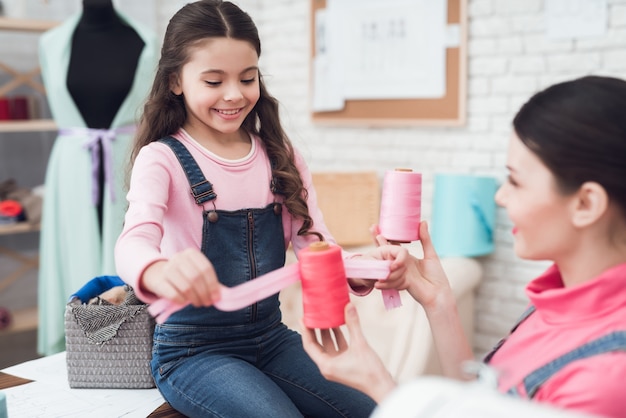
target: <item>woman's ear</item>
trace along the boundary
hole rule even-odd
[[[575,194],[574,211],[573,209],[572,221],[575,227],[584,227],[594,223],[605,214],[609,206],[609,198],[605,189],[599,184],[595,182],[586,182],[581,185],[579,189]]]
[[[171,92],[179,97],[182,93],[182,89],[181,85],[180,80],[177,74],[171,74],[169,80],[169,85]]]

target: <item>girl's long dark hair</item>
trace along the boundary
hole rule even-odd
[[[231,2],[218,0],[201,0],[185,5],[171,19],[165,33],[160,59],[153,84],[142,113],[140,123],[131,154],[131,166],[142,147],[161,138],[175,133],[183,126],[187,115],[182,96],[175,95],[170,89],[171,78],[178,76],[183,66],[188,60],[190,48],[207,38],[224,37],[250,42],[260,57],[261,45],[257,29],[250,16]],[[308,210],[307,193],[295,163],[293,146],[280,124],[278,101],[268,93],[259,71],[260,96],[259,100],[242,125],[245,130],[260,137],[272,164],[272,171],[277,193],[284,197],[284,203],[292,216],[303,220],[303,224],[297,235],[312,233],[319,235],[311,231],[313,222]]]

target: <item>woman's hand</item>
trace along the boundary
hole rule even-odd
[[[420,223],[420,240],[423,250],[423,259],[414,259],[413,269],[408,274],[411,278],[408,290],[412,297],[422,305],[427,310],[435,305],[440,296],[446,296],[452,292],[450,286],[447,276],[443,268],[440,260],[433,245],[426,220]]]
[[[196,249],[188,249],[175,254],[168,261],[159,261],[149,266],[144,272],[141,282],[144,288],[158,296],[179,304],[191,304],[196,307],[209,306],[220,299],[221,287],[212,264],[202,252]]]
[[[407,267],[405,280],[409,285],[405,288],[417,302],[421,304],[425,311],[428,319],[442,369],[443,374],[448,377],[460,379],[466,379],[461,367],[462,362],[474,359],[471,346],[465,336],[456,305],[456,300],[439,258],[433,246],[427,223],[423,220],[420,224],[420,239],[423,250],[423,258],[419,259],[411,256]],[[375,238],[379,246],[387,245],[387,241],[378,233]],[[381,288],[385,283],[379,280],[375,286]]]
[[[354,305],[349,302],[345,309],[346,324],[349,336],[349,344],[342,332],[339,328],[319,330],[320,337],[319,343],[314,329],[306,328],[301,320],[303,332],[302,336],[304,349],[318,366],[322,375],[329,380],[341,383],[361,391],[373,398],[376,402],[380,402],[397,386],[391,375],[386,369],[380,358],[368,344],[361,330],[358,314]]]

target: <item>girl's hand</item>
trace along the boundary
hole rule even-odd
[[[411,296],[426,309],[435,305],[438,296],[451,291],[448,279],[444,271],[439,258],[434,248],[428,229],[428,225],[426,221],[420,222],[420,240],[423,250],[424,255],[422,259],[418,259],[412,256],[408,255],[405,266],[404,276],[399,278],[395,276],[393,280],[385,281],[377,281],[376,288],[383,289],[388,288],[407,289]],[[376,234],[375,239],[380,251],[389,246],[393,248],[398,246],[392,245],[390,246],[386,239],[380,235],[377,226],[372,226],[371,233]]]
[[[413,262],[406,248],[396,245],[382,244],[375,249],[363,255],[363,258],[383,260],[388,260],[392,261],[390,268],[390,274],[386,279],[374,281],[374,287],[378,289],[392,289],[403,290],[408,288],[410,283],[408,279],[407,272]]]
[[[329,380],[341,383],[366,393],[376,401],[380,402],[395,388],[396,384],[380,358],[368,344],[362,332],[356,308],[349,302],[345,309],[346,326],[348,330],[350,346],[340,328],[326,329],[320,329],[320,343],[317,339],[316,331],[305,327],[303,321],[301,321],[303,332],[302,336],[304,349],[318,366],[322,375]]]
[[[191,248],[175,254],[169,260],[156,262],[148,267],[144,272],[141,283],[145,289],[159,296],[180,304],[191,304],[196,307],[205,306],[210,306],[216,301],[220,299],[221,285],[218,280],[212,264],[200,250]]]

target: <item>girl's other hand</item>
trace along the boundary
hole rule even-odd
[[[382,244],[382,240],[380,245],[375,249],[363,255],[364,258],[370,258],[381,260],[391,260],[389,276],[385,279],[376,281],[374,286],[378,289],[392,289],[403,290],[408,288],[410,283],[407,274],[410,266],[413,262],[409,254],[407,249],[396,245]]]

